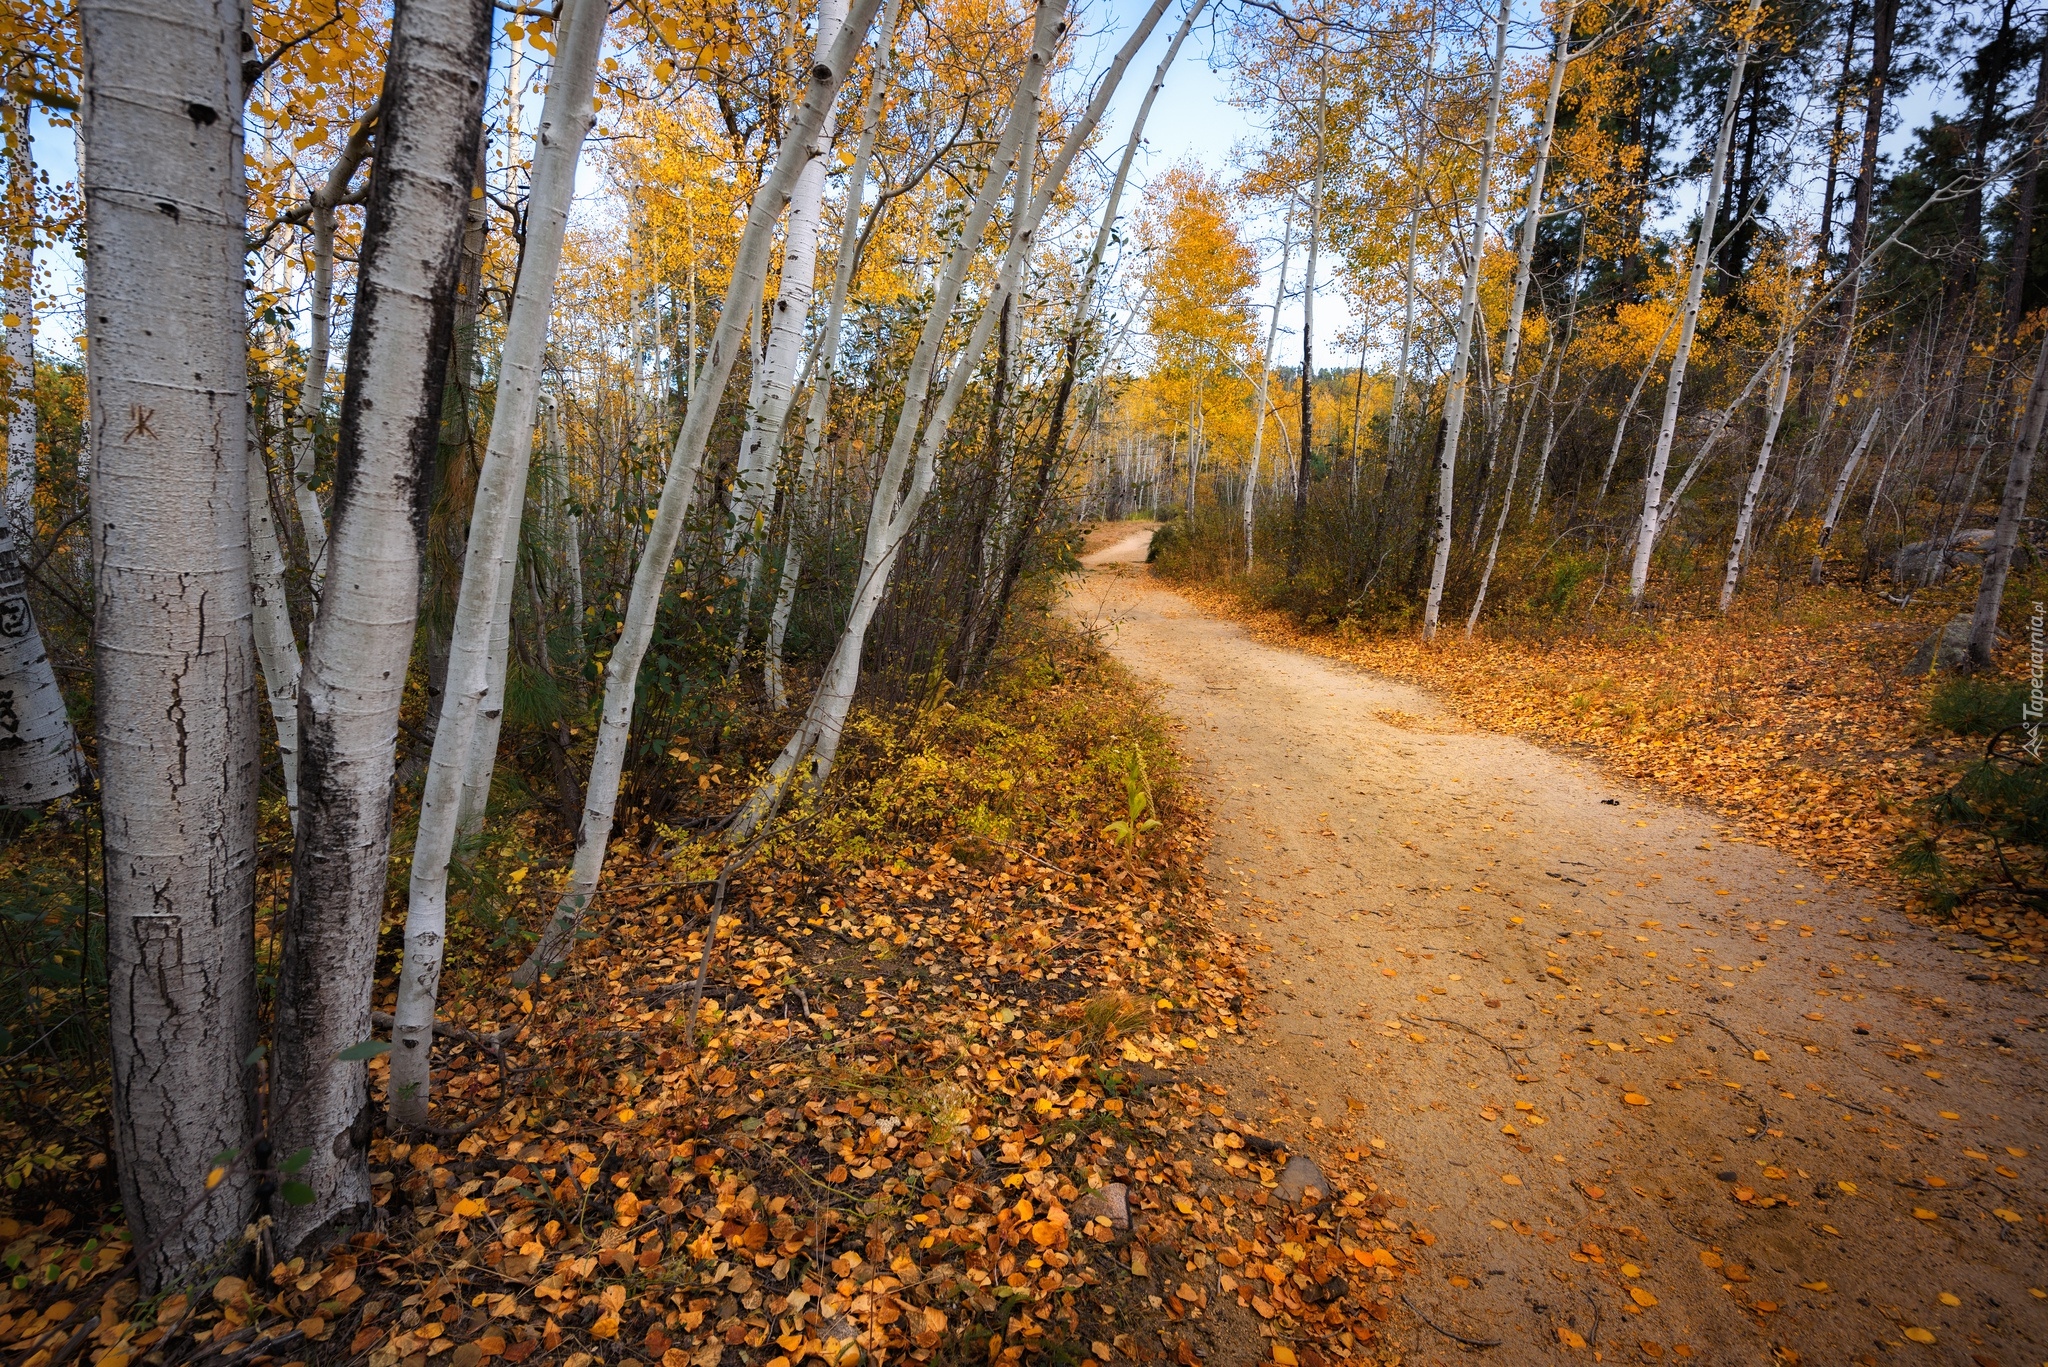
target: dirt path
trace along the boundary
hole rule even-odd
[[[1721,840],[1709,818],[1607,780],[1591,765],[1451,720],[1423,693],[1337,664],[1262,645],[1152,584],[1141,564],[1147,531],[1093,539],[1067,610],[1098,627],[1112,653],[1161,688],[1216,819],[1210,876],[1236,928],[1259,943],[1269,1020],[1216,1071],[1242,1111],[1292,1134],[1347,1187],[1371,1180],[1407,1204],[1392,1212],[1433,1235],[1405,1289],[1415,1311],[1386,1325],[1410,1363],[1472,1356],[1443,1332],[1502,1341],[1487,1361],[1773,1362],[2042,1364],[2048,1357],[2048,1204],[2040,1193],[2048,1115],[2039,1084],[2046,1005],[2023,982],[1968,982],[1980,965],[1951,955],[1902,918],[1766,849]]]

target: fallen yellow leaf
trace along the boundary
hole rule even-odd
[[[1646,1308],[1652,1307],[1658,1304],[1657,1298],[1645,1288],[1638,1286],[1630,1288],[1631,1299],[1639,1306]]]
[[[1930,1345],[1936,1342],[1935,1335],[1925,1327],[1907,1327],[1903,1332],[1905,1337],[1911,1341],[1925,1345]]]
[[[1632,1106],[1646,1106],[1650,1103],[1648,1097],[1635,1092],[1626,1092],[1623,1098],[1625,1103]]]

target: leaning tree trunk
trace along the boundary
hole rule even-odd
[[[966,677],[977,678],[986,671],[1028,554],[1030,540],[1042,519],[1053,481],[1064,464],[1066,426],[1084,345],[1094,317],[1096,292],[1105,255],[1113,233],[1122,196],[1151,108],[1184,42],[1206,5],[1206,0],[1193,0],[1166,50],[1136,114],[1098,221],[1098,232],[1079,283],[1074,318],[1065,340],[1062,368],[1032,490],[1010,544],[985,631]]]
[[[1487,468],[1491,472],[1501,421],[1507,414],[1507,398],[1516,384],[1516,367],[1522,363],[1522,315],[1527,306],[1536,255],[1536,227],[1542,223],[1542,185],[1550,164],[1550,140],[1556,131],[1556,103],[1565,90],[1565,68],[1571,65],[1571,24],[1579,9],[1579,0],[1567,0],[1556,18],[1556,42],[1550,51],[1550,85],[1544,94],[1542,125],[1536,134],[1536,164],[1530,167],[1530,188],[1522,212],[1522,234],[1516,253],[1516,280],[1507,294],[1507,328],[1501,337],[1501,403],[1487,426]],[[1478,518],[1472,520],[1476,539],[1487,512],[1487,498],[1481,493]],[[1493,567],[1493,552],[1487,554],[1487,577]],[[1542,367],[1535,367],[1539,386],[1542,381]],[[1473,623],[1467,622],[1463,633],[1473,633]],[[1503,517],[1509,500],[1503,496]]]
[[[9,196],[22,218],[6,241],[4,266],[0,266],[0,327],[4,327],[10,374],[7,417],[7,470],[4,500],[6,517],[13,525],[23,546],[32,550],[35,531],[34,507],[38,412],[35,404],[33,274],[35,192],[30,97],[24,90],[0,102],[0,121],[8,125],[4,130],[9,171]]]
[[[900,0],[885,0],[857,148],[848,175],[833,286],[820,336],[805,419],[804,444],[793,483],[784,554],[764,649],[764,691],[771,709],[779,712],[789,705],[781,655],[801,573],[803,531],[812,513],[812,485],[826,436],[844,311],[858,257],[867,176],[889,86],[894,74],[893,50]]]
[[[421,799],[396,1003],[388,1100],[394,1126],[423,1125],[429,1112],[434,1017],[445,954],[447,881],[465,786],[488,791],[491,754],[483,756],[481,783],[471,770],[480,716],[488,707],[502,717],[504,656],[496,655],[498,608],[510,606],[509,574],[515,568],[548,326],[581,147],[594,117],[591,98],[606,18],[605,0],[571,0],[558,23],[556,56],[536,133],[523,252],[500,355],[491,433],[475,492],[463,571],[451,632],[448,678]]]
[[[1874,406],[1865,427],[1839,473],[1829,502],[1823,514],[1809,576],[1810,582],[1817,586],[1825,582],[1824,558],[1849,488],[1882,418],[1884,405],[1879,403]]]
[[[292,824],[295,828],[298,806],[298,700],[301,660],[290,615],[286,586],[286,558],[279,542],[270,496],[269,474],[258,409],[249,414],[250,439],[247,466],[248,514],[254,640],[261,667]]]
[[[83,0],[87,330],[96,467],[91,497],[97,573],[95,621],[116,1173],[146,1295],[238,1245],[251,1214],[252,1183],[243,1168],[206,1191],[218,1154],[246,1149],[256,1126],[256,1094],[245,1062],[255,1043],[254,892],[259,728],[249,592],[240,6],[232,0],[161,7]]]
[[[341,1054],[368,1040],[378,930],[385,900],[398,721],[416,624],[420,582],[420,543],[452,339],[461,242],[472,187],[490,52],[491,0],[402,0],[394,12],[376,160],[369,189],[340,423],[325,592],[308,648],[301,687],[301,808],[277,997],[272,1129],[280,1152],[311,1151],[297,1178],[312,1189],[309,1203],[277,1210],[279,1248],[287,1255],[371,1216],[367,1147],[372,1126],[365,1063]]]
[[[1793,368],[1792,347],[1788,344],[1783,348],[1777,377],[1769,405],[1764,432],[1758,455],[1740,503],[1717,610],[1725,616],[1731,607],[1741,572],[1755,510],[1760,497],[1786,401]]]
[[[576,928],[601,876],[623,774],[640,666],[651,643],[660,597],[684,518],[695,503],[697,480],[713,423],[760,296],[776,222],[798,176],[813,154],[813,142],[881,0],[855,0],[828,58],[813,65],[774,164],[757,189],[734,256],[726,296],[664,477],[659,502],[640,553],[618,638],[605,667],[606,684],[578,844],[567,885],[531,954],[512,976],[518,984],[532,984],[543,969],[565,959]]]
[[[1255,415],[1254,430],[1244,487],[1242,516],[1247,574],[1252,569],[1255,559],[1255,540],[1254,535],[1257,480],[1260,468],[1268,404],[1269,385],[1279,325],[1279,316],[1284,303],[1291,242],[1292,206],[1283,227],[1283,250],[1274,303],[1254,401]]]
[[[1753,43],[1761,0],[1750,0],[1725,100],[1709,174],[1707,192],[1694,251],[1675,349],[1668,375],[1664,407],[1656,445],[1645,481],[1643,511],[1639,520],[1629,593],[1630,603],[1640,603],[1646,587],[1651,557],[1658,531],[1664,479],[1675,435],[1679,410],[1718,219],[1728,157],[1746,65]]]
[[[1626,431],[1635,411],[1642,392],[1655,369],[1664,344],[1678,324],[1680,314],[1674,313],[1661,334],[1631,391],[1618,420],[1595,500],[1596,507],[1605,502],[1618,461]]]
[[[1487,105],[1474,204],[1473,223],[1457,330],[1453,365],[1446,392],[1438,470],[1436,543],[1429,588],[1425,603],[1422,634],[1425,641],[1432,640],[1436,632],[1452,549],[1454,473],[1467,396],[1480,273],[1490,208],[1490,179],[1497,140],[1505,66],[1506,44],[1511,7],[1510,0],[1503,0],[1497,25],[1493,70]]]
[[[1985,564],[1972,620],[1970,659],[1973,667],[1986,668],[1995,662],[1996,633],[2003,593],[2025,514],[2032,466],[2039,452],[2048,406],[2048,342],[2044,342],[2037,359],[2020,435],[2014,447],[1994,535],[1992,551]]]
[[[1313,373],[1314,301],[1326,159],[1327,91],[1327,49],[1322,56],[1317,112],[1317,141],[1309,203],[1303,293],[1302,367],[1300,385],[1300,438],[1293,504],[1293,521],[1288,549],[1286,576],[1291,581],[1299,571],[1306,532],[1313,424]],[[1195,454],[1191,446],[1191,467]]]
[[[813,791],[829,777],[857,681],[868,626],[882,599],[901,547],[933,482],[938,451],[944,446],[950,421],[1007,302],[1053,195],[1058,192],[1081,146],[1092,136],[1124,72],[1167,8],[1167,0],[1154,0],[1096,85],[1087,108],[1075,122],[1035,192],[998,270],[996,288],[984,303],[970,336],[953,361],[953,371],[919,438],[916,429],[946,323],[993,206],[1003,175],[1014,160],[1022,171],[1021,139],[1037,127],[1038,89],[1060,30],[1054,0],[1046,0],[1040,10],[1033,45],[998,153],[947,259],[933,307],[912,363],[903,405],[871,510],[857,591],[846,625],[804,719],[728,829],[728,840],[743,838],[771,816],[808,759]],[[914,463],[909,459],[913,440],[918,444]]]
[[[735,674],[745,651],[754,592],[760,576],[760,550],[772,504],[784,430],[803,354],[814,287],[824,185],[835,124],[830,108],[814,139],[810,157],[798,175],[784,220],[784,244],[778,292],[771,311],[771,321],[738,454],[725,547],[729,574],[738,582],[741,606],[740,625],[733,647],[731,674]],[[817,10],[816,61],[825,61],[845,19],[847,0],[822,0]]]

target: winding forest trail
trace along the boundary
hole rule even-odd
[[[2024,980],[1969,981],[1962,961],[1891,909],[1769,850],[1720,839],[1710,818],[1604,777],[1595,765],[1457,722],[1419,690],[1261,643],[1152,583],[1142,563],[1151,526],[1098,532],[1065,607],[1141,679],[1158,684],[1215,824],[1209,874],[1228,928],[1256,947],[1254,970],[1270,1013],[1250,1041],[1216,1057],[1209,1079],[1229,1087],[1236,1107],[1309,1151],[1343,1190],[1372,1181],[1396,1200],[1388,1215],[1432,1234],[1389,1331],[1410,1363],[1471,1356],[1450,1335],[1503,1341],[1487,1361],[1620,1361],[2039,1364],[2048,1359],[2048,1123],[2040,1029],[2048,1007]]]

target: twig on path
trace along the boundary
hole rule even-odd
[[[1524,1065],[1516,1059],[1509,1047],[1496,1042],[1477,1029],[1461,1022],[1452,1019],[1425,1016],[1421,1019],[1448,1026],[1464,1032],[1499,1051],[1518,1072]]]
[[[1477,1348],[1488,1348],[1498,1346],[1503,1342],[1499,1339],[1474,1339],[1445,1328],[1432,1320],[1403,1291],[1401,1298],[1404,1304],[1426,1325],[1444,1336],[1464,1345]]]
[[[1746,1052],[1754,1051],[1754,1045],[1741,1037],[1733,1028],[1710,1013],[1699,1013],[1701,1017],[1722,1030],[1742,1049]]]
[[[1712,1247],[1713,1241],[1681,1225],[1666,1211],[1661,1213],[1674,1230],[1702,1245]]]

